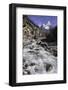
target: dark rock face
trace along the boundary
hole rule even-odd
[[[50,31],[50,32],[47,37],[46,40],[46,42],[57,42],[57,26],[51,30]]]
[[[52,65],[50,64],[46,64],[46,70],[47,72],[51,70],[52,69]]]
[[[41,39],[40,43],[39,44],[44,48],[46,48],[44,49],[50,52],[55,56],[57,56],[57,26],[53,28],[52,28],[46,38],[47,39]]]

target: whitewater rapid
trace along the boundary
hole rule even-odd
[[[51,73],[57,73],[57,57],[53,56],[50,52],[46,51],[44,48],[37,44],[38,43],[34,40],[30,41],[31,40],[26,41],[25,39],[24,43],[25,43],[23,47],[23,73],[24,75],[33,74],[42,74],[46,73],[44,74]]]

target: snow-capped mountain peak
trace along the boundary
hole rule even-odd
[[[51,22],[49,20],[47,23],[48,26],[51,26]]]
[[[42,25],[44,29],[49,30],[51,27],[51,22],[49,21],[48,20],[47,24],[44,24]]]

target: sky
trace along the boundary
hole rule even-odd
[[[47,23],[49,20],[51,24],[54,28],[57,24],[57,16],[44,16],[32,15],[28,15],[28,18],[32,21],[37,25],[40,27],[42,24],[47,24]]]

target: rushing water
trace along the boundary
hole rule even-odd
[[[46,73],[44,74],[51,73],[56,73],[57,71],[57,57],[53,56],[50,52],[46,51],[45,50],[44,48],[37,44],[35,40],[29,41],[31,40],[26,41],[26,39],[24,42],[25,44],[23,48],[23,73],[24,75],[33,74],[41,74]]]

